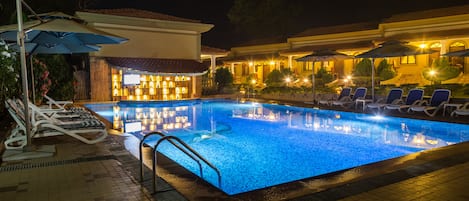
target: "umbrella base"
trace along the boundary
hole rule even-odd
[[[40,158],[51,157],[55,155],[56,149],[55,145],[42,145],[40,146],[36,146],[35,148],[27,150],[28,149],[12,150],[5,150],[4,154],[2,156],[3,161],[13,161],[31,159]]]

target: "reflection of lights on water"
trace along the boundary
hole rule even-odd
[[[420,133],[418,133],[413,137],[412,142],[412,143],[417,145],[424,144],[425,140],[425,136]]]
[[[335,114],[335,118],[338,119],[342,118],[341,117],[340,114]]]
[[[376,120],[385,120],[385,117],[381,115],[375,115],[371,117],[371,119]]]
[[[314,130],[315,129],[319,129],[320,127],[320,123],[318,122],[314,122],[313,125]]]
[[[426,142],[427,143],[431,145],[435,145],[438,144],[438,140],[433,140],[427,139]]]
[[[343,126],[343,131],[346,133],[348,133],[352,130],[350,126]]]

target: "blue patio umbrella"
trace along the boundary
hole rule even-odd
[[[105,32],[86,25],[75,17],[71,18],[64,14],[59,14],[53,15],[49,14],[41,15],[37,15],[38,20],[23,22],[22,10],[23,4],[29,9],[32,10],[23,0],[16,0],[16,5],[18,24],[1,26],[0,29],[0,38],[10,42],[17,42],[19,47],[21,66],[21,71],[24,105],[28,105],[28,87],[26,61],[26,47],[25,43],[35,43],[43,46],[56,47],[60,47],[60,45],[76,45],[81,46],[101,44],[119,44],[127,41],[128,39]],[[31,143],[31,123],[27,120],[25,123],[26,128],[27,144],[26,149],[34,149]],[[26,106],[24,112],[25,119],[29,119],[29,111]]]

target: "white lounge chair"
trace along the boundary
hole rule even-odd
[[[407,112],[410,107],[418,104],[423,98],[424,90],[420,89],[413,89],[409,91],[406,99],[405,102],[401,99],[401,100],[394,102],[396,103],[389,104],[384,107],[384,109],[389,110],[397,110],[400,112]]]
[[[31,137],[34,138],[51,136],[62,135],[68,135],[77,139],[87,144],[95,144],[105,139],[107,135],[106,127],[102,122],[96,119],[88,121],[72,121],[65,123],[58,119],[51,120],[49,119],[43,119],[34,122],[32,125]],[[25,120],[23,110],[14,100],[8,99],[5,104],[8,111],[17,124],[17,127],[13,130],[11,135],[4,142],[6,149],[22,149],[27,143]],[[88,138],[82,135],[86,134],[93,134]]]
[[[416,105],[412,106],[409,108],[409,112],[423,112],[429,116],[434,117],[440,109],[442,109],[444,104],[449,103],[451,94],[451,91],[447,89],[435,89],[433,93],[431,98],[429,102],[425,101],[421,101]]]
[[[451,114],[452,117],[459,116],[468,116],[469,114],[469,102],[466,102],[466,103],[455,109]]]

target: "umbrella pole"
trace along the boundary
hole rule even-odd
[[[31,137],[31,126],[29,110],[28,102],[29,104],[28,91],[27,71],[26,66],[26,57],[24,40],[25,38],[25,33],[23,29],[22,12],[22,4],[21,0],[16,0],[17,15],[18,25],[18,44],[20,48],[21,70],[22,85],[23,93],[24,114],[26,131],[27,143],[25,147],[23,148],[27,151],[28,150],[34,150],[34,146],[32,146]]]
[[[312,88],[313,98],[313,102],[316,102],[316,98],[315,93],[316,95],[315,90],[315,73],[314,75],[315,71],[315,65],[314,67],[315,61],[313,61],[312,64]]]
[[[375,78],[375,73],[374,58],[371,58],[371,65],[372,69],[371,70],[372,86],[371,92],[372,92],[371,94],[373,102],[374,102],[374,95],[375,85],[375,81],[374,76]]]
[[[34,99],[36,98],[35,91],[34,71],[33,68],[33,59],[31,54],[28,55],[28,56],[30,64],[31,81],[32,99],[33,101],[37,101]]]

